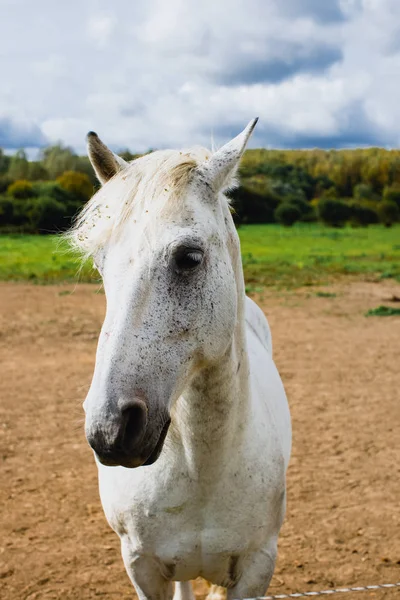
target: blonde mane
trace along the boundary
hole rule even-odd
[[[78,216],[74,225],[67,235],[70,244],[82,254],[83,258],[92,256],[110,240],[111,236],[118,235],[132,215],[133,209],[143,211],[157,202],[157,209],[162,207],[181,198],[190,183],[194,169],[210,157],[210,152],[203,148],[198,147],[183,151],[167,150],[154,152],[134,160],[124,169],[120,171],[101,188],[97,191]]]

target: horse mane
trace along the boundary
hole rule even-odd
[[[94,255],[109,241],[110,237],[119,234],[131,216],[134,208],[145,211],[148,206],[156,205],[158,211],[164,206],[180,199],[190,183],[195,168],[210,157],[210,152],[204,148],[196,147],[189,150],[178,151],[174,150],[155,151],[134,160],[125,168],[120,171],[95,193],[78,215],[73,226],[66,235],[70,244],[74,249],[78,250],[84,259]]]

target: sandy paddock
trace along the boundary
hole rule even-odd
[[[365,318],[364,312],[399,295],[399,286],[391,282],[367,283],[346,280],[326,289],[337,297],[317,297],[311,288],[293,293],[266,290],[258,300],[269,317],[273,334],[275,358],[285,384],[291,406],[294,436],[293,451],[288,477],[288,516],[281,535],[279,559],[270,592],[322,589],[337,586],[400,581],[400,318]],[[5,283],[0,284],[1,333],[0,338],[0,477],[0,599],[5,600],[86,600],[101,597],[113,600],[135,597],[120,558],[118,539],[106,524],[99,502],[95,464],[84,438],[82,402],[91,378],[96,342],[104,310],[104,297],[94,285],[39,286]],[[400,599],[400,590],[357,595],[357,598]],[[203,598],[207,588],[200,579],[195,585],[198,598]],[[355,594],[342,597],[351,600]]]

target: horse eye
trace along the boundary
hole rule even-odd
[[[184,248],[179,250],[175,255],[174,259],[175,265],[175,270],[178,272],[182,272],[194,270],[196,268],[200,265],[203,259],[203,252],[197,249]]]

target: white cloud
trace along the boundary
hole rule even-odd
[[[117,20],[114,14],[100,14],[96,15],[90,16],[87,25],[87,31],[89,36],[95,43],[98,47],[104,47],[108,45],[115,30],[117,25]]]
[[[290,146],[297,145],[353,145],[369,143],[396,145],[400,140],[400,105],[397,101],[397,75],[400,65],[400,2],[396,0],[275,0],[232,0],[224,2],[188,0],[148,0],[144,2],[120,1],[111,5],[103,0],[70,0],[69,5],[42,0],[40,12],[31,4],[23,3],[25,19],[20,18],[22,2],[16,0],[5,4],[0,27],[3,61],[2,85],[0,89],[0,140],[11,148],[21,139],[21,126],[5,128],[8,123],[29,123],[29,141],[36,131],[38,142],[61,140],[84,152],[86,131],[93,128],[114,149],[126,147],[138,152],[151,147],[186,146],[198,143],[209,144],[213,132],[217,143],[221,143],[254,116],[261,116],[253,144]]]
[[[55,78],[61,75],[65,75],[65,59],[61,56],[57,54],[51,54],[45,58],[32,63],[32,71],[35,75],[44,76],[51,78]]]

